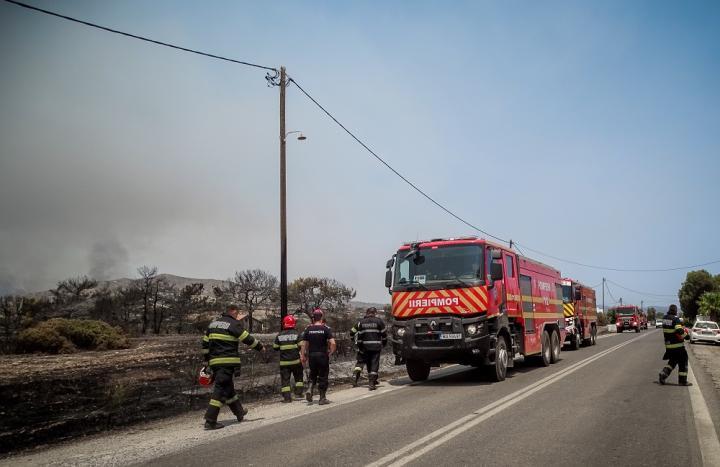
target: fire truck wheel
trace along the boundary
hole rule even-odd
[[[571,350],[576,350],[580,349],[581,339],[579,334],[575,334],[571,339],[571,347],[570,345]]]
[[[560,344],[559,333],[556,331],[551,331],[551,363],[556,363],[560,358],[561,349]]]
[[[539,356],[538,363],[542,366],[546,367],[550,365],[551,361],[551,345],[549,333],[547,331],[543,331],[541,343],[541,355]]]
[[[490,381],[497,382],[504,381],[506,378],[509,354],[508,356],[507,343],[504,337],[500,336],[497,340],[495,347],[495,364],[484,367],[484,371]]]
[[[409,376],[412,381],[423,381],[427,380],[430,372],[430,364],[419,360],[408,360],[406,363],[406,368]]]

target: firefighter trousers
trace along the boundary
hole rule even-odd
[[[379,370],[381,351],[372,351],[364,350],[365,359],[367,366],[368,374],[371,380],[377,380]]]
[[[309,360],[310,374],[309,376],[310,382],[313,386],[317,385],[321,394],[324,394],[327,390],[328,386],[329,364],[329,355],[325,352],[311,352],[309,355]]]
[[[669,357],[667,365],[662,370],[666,377],[670,375],[673,369],[678,365],[678,381],[681,385],[687,383],[688,359],[688,355],[685,347],[677,349],[672,349],[667,351],[667,356]]]
[[[366,360],[365,354],[362,350],[358,350],[357,352],[356,359],[356,364],[353,370],[353,372],[358,373],[358,374],[362,372],[362,369],[365,364]]]
[[[304,386],[303,379],[303,368],[301,364],[293,364],[295,365],[280,366],[281,386],[281,392],[285,398],[286,394],[289,398],[290,393],[293,392],[297,395],[302,396]],[[291,385],[291,375],[294,379],[294,389]]]
[[[214,378],[214,386],[212,395],[205,416],[206,421],[216,422],[221,408],[226,403],[239,420],[242,418],[242,406],[235,391],[233,378],[236,371],[239,371],[239,367],[229,366],[212,367]]]

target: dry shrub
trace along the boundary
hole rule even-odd
[[[56,354],[61,353],[70,353],[80,350],[101,350],[124,349],[130,347],[130,342],[120,329],[101,321],[57,318],[42,322],[35,326],[21,332],[18,337],[18,350],[23,353],[39,352]]]

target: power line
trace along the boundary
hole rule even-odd
[[[618,303],[618,302],[612,294],[607,284],[606,284],[605,288],[608,293],[610,297],[614,302],[614,303]]]
[[[672,294],[659,294],[655,293],[643,292],[628,288],[611,280],[607,279],[606,280],[606,281],[611,283],[620,288],[630,292],[636,293],[641,295],[645,295],[659,297],[675,297],[678,295]]]
[[[303,94],[359,144],[382,164],[417,192],[443,211],[462,223],[486,236],[504,243],[510,242],[486,231],[466,220],[428,194],[393,167],[353,133],[293,79],[289,77],[289,83],[294,83]],[[275,68],[239,60],[184,47],[122,31],[57,13],[14,0],[3,0],[6,2],[28,9],[112,33],[117,34],[166,47],[215,59],[271,71],[277,75],[279,71]],[[532,248],[526,245],[521,245],[525,249],[546,257],[570,264],[593,269],[623,272],[665,272],[692,269],[719,263],[719,260],[693,265],[668,268],[644,269],[617,268],[587,264],[551,255]],[[268,75],[267,79],[270,84],[275,77]]]
[[[309,99],[323,112],[359,144],[382,164],[407,184],[424,197],[439,208],[454,218],[473,229],[487,236],[504,243],[508,243],[508,240],[503,239],[492,234],[474,225],[458,215],[426,193],[420,188],[403,175],[382,158],[365,143],[352,132],[314,98],[296,81],[292,78],[289,78],[289,81],[294,83],[301,92]]]
[[[275,72],[279,72],[276,68],[264,66],[257,64],[205,52],[180,46],[157,40],[125,32],[114,29],[54,12],[13,0],[4,0],[4,1],[27,9],[32,10],[98,29],[151,43],[183,51],[225,61]]]

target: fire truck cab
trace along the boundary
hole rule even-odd
[[[565,323],[566,337],[564,344],[568,345],[571,349],[576,350],[582,345],[595,345],[597,334],[597,310],[596,305],[595,290],[580,283],[572,279],[566,278],[562,280],[563,298],[563,311]]]
[[[559,271],[518,254],[506,247],[475,237],[461,237],[404,243],[387,263],[385,284],[392,296],[393,323],[390,338],[397,362],[405,363],[410,378],[415,381],[427,379],[431,367],[446,363],[457,363],[482,367],[490,379],[500,381],[505,380],[507,368],[513,367],[515,358],[521,355],[546,366],[559,360],[562,343],[565,339],[561,277]]]

